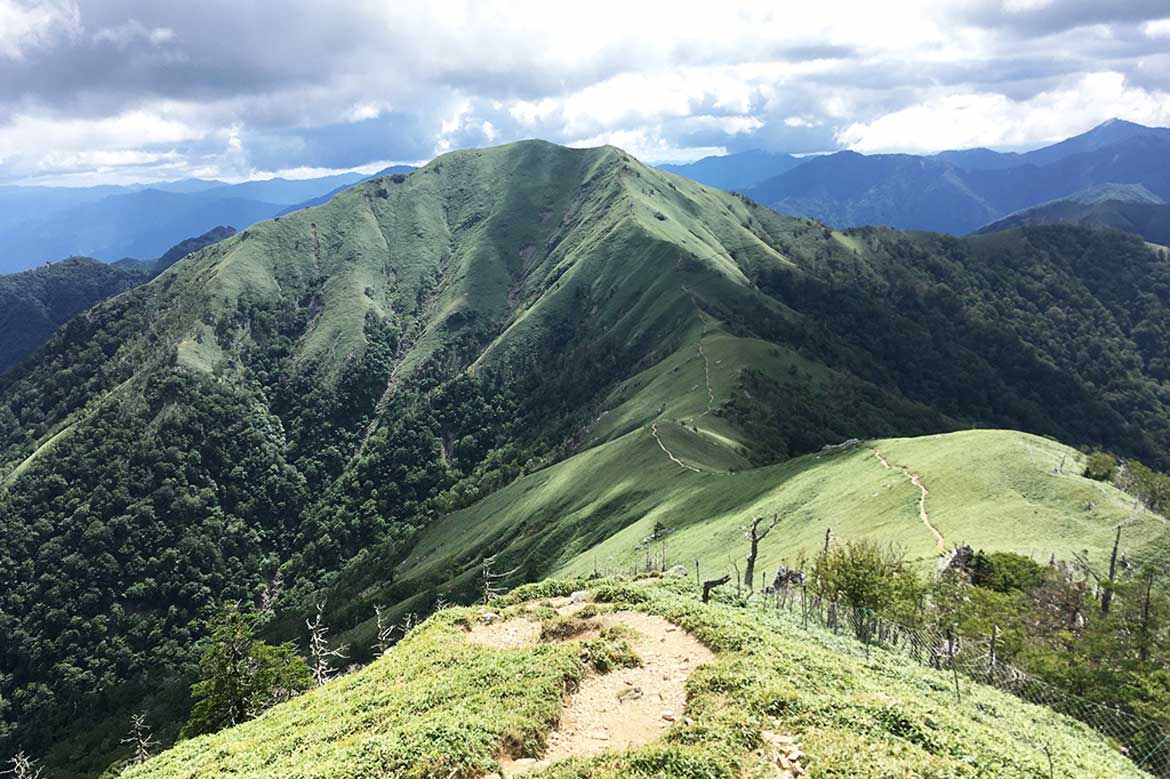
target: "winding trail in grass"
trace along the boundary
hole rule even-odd
[[[698,416],[702,417],[711,413],[713,409],[715,399],[711,379],[710,362],[704,350],[701,335],[698,345],[698,351],[703,360],[704,366],[706,390],[707,394],[707,403],[705,411]]]
[[[697,473],[703,473],[700,469],[690,465],[684,462],[673,454],[666,446],[659,435],[657,428],[657,421],[654,421],[651,426],[651,430],[652,434],[659,446],[669,459],[682,467]]]
[[[703,362],[707,400],[705,409],[698,417],[706,416],[713,411],[715,399],[711,378],[710,362],[702,344],[703,332],[707,325],[704,314],[693,294],[685,284],[680,284],[681,288],[691,301],[695,308],[701,327],[698,343],[698,352]],[[673,454],[665,444],[658,432],[657,427],[658,419],[651,424],[651,432],[659,446],[669,459],[682,467],[697,473],[704,473],[701,469],[689,465]]]
[[[886,469],[901,470],[909,479],[913,485],[919,489],[920,493],[918,504],[919,515],[922,522],[935,538],[937,551],[942,554],[946,549],[945,538],[931,522],[926,507],[926,501],[929,491],[922,481],[920,476],[912,471],[907,467],[902,465],[892,466],[877,448],[872,448],[873,453]]]

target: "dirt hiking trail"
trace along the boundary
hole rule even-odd
[[[501,757],[502,777],[512,777],[543,768],[556,761],[571,757],[588,757],[607,750],[620,751],[650,743],[675,721],[682,719],[686,701],[686,680],[695,668],[716,658],[714,654],[688,633],[663,618],[632,611],[604,613],[589,619],[590,629],[573,639],[595,638],[604,627],[621,626],[631,630],[626,640],[641,660],[640,667],[619,668],[603,674],[590,673],[565,700],[557,727],[548,736],[548,747],[540,759]],[[471,628],[468,639],[492,648],[514,648],[532,645],[540,641],[540,624],[520,617]],[[554,604],[562,614],[574,614],[583,604],[562,599]]]
[[[918,504],[919,518],[935,538],[937,551],[941,554],[946,552],[946,542],[944,537],[931,522],[926,507],[926,501],[929,491],[923,483],[919,475],[911,471],[908,467],[901,465],[891,465],[878,449],[874,448],[873,453],[886,469],[901,470],[909,479],[913,485],[919,489],[920,493]]]
[[[651,424],[651,431],[654,438],[658,445],[671,461],[684,468],[697,473],[702,473],[703,471],[684,462],[673,454],[666,446],[659,434],[657,428],[657,420]]]

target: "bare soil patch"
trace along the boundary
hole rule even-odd
[[[496,619],[486,623],[478,622],[470,628],[467,635],[469,641],[494,649],[513,649],[531,646],[539,642],[541,630],[541,623],[522,617],[507,619]]]
[[[588,676],[566,701],[557,729],[549,735],[547,752],[539,759],[501,759],[503,777],[516,776],[568,757],[586,757],[608,750],[623,750],[649,743],[674,721],[682,719],[686,701],[685,682],[695,668],[714,659],[714,654],[688,633],[662,618],[631,611],[604,613],[592,619],[598,629],[618,625],[633,629],[627,641],[643,663],[640,667],[614,670],[606,674]]]

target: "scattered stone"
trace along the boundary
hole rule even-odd
[[[588,591],[575,591],[570,594],[570,603],[576,604],[588,602],[590,598]]]
[[[667,711],[662,714],[663,719],[669,722],[673,722],[675,719],[674,713],[670,711]]]
[[[617,696],[619,701],[630,700],[634,700],[642,697],[642,691],[640,687],[632,686],[618,692]],[[628,680],[626,684],[631,684]]]
[[[675,565],[669,569],[666,573],[671,576],[682,577],[684,578],[688,576],[688,571],[686,567],[681,565]]]

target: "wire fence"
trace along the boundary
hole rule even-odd
[[[1087,699],[1044,681],[999,658],[998,635],[979,636],[957,635],[951,630],[903,625],[869,610],[831,602],[808,592],[805,585],[766,589],[762,596],[748,599],[758,607],[786,611],[804,628],[815,627],[852,638],[854,650],[868,655],[872,649],[880,649],[906,657],[921,665],[952,674],[957,702],[962,703],[961,677],[990,685],[1031,703],[1041,705],[1080,721],[1106,736],[1114,747],[1131,759],[1138,767],[1156,776],[1170,778],[1170,732],[1164,724],[1118,708]]]

